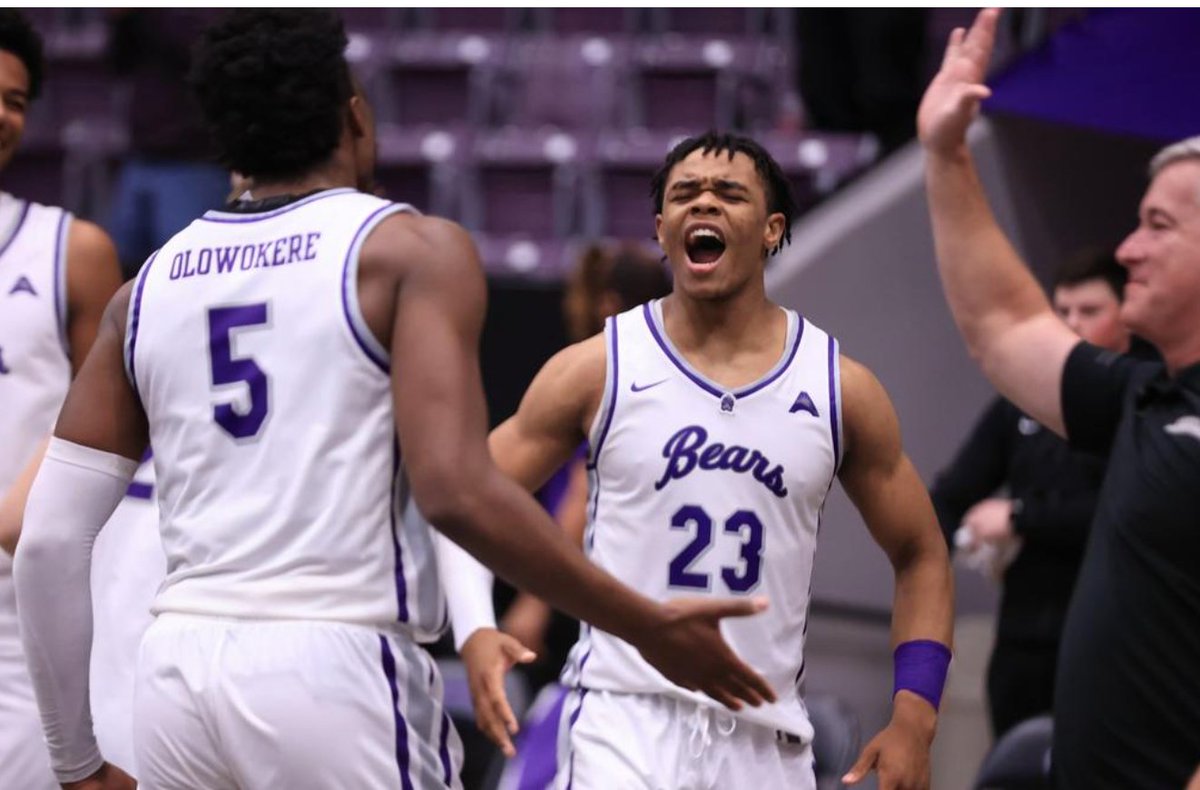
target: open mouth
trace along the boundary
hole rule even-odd
[[[688,257],[691,262],[697,264],[712,264],[719,260],[726,248],[726,243],[723,235],[719,229],[708,226],[699,226],[691,229],[687,234],[685,241],[685,246]]]

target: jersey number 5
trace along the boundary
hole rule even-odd
[[[709,590],[710,586],[710,575],[689,570],[693,562],[710,547],[713,541],[713,519],[698,505],[684,505],[673,515],[671,522],[671,529],[689,529],[690,524],[695,526],[695,536],[670,563],[668,583],[673,588]],[[762,522],[752,511],[738,510],[724,524],[724,533],[737,535],[740,541],[739,567],[723,567],[719,573],[730,592],[744,593],[754,589],[760,582],[764,533]]]
[[[211,379],[214,388],[243,382],[249,389],[249,408],[243,413],[238,411],[231,402],[213,405],[213,416],[216,423],[237,440],[257,436],[268,415],[268,378],[262,369],[251,358],[235,358],[232,354],[232,331],[238,328],[266,325],[269,319],[267,303],[245,305],[209,308],[208,313],[209,343]]]

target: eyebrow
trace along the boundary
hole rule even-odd
[[[712,180],[712,184],[717,190],[726,192],[737,191],[745,192],[749,189],[740,182],[728,179],[718,178]],[[669,191],[678,191],[696,189],[700,188],[703,179],[695,178],[685,178],[672,183],[669,188]]]
[[[1175,218],[1168,212],[1158,207],[1152,206],[1147,209],[1145,213],[1147,219],[1159,219],[1173,224],[1175,222]]]

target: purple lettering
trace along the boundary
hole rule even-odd
[[[699,426],[689,426],[680,430],[669,439],[663,450],[663,457],[668,458],[667,466],[662,479],[655,483],[655,490],[661,490],[673,479],[678,479],[686,476],[694,469],[697,463],[696,449],[704,444],[707,438],[707,431]]]
[[[254,261],[255,249],[254,245],[245,245],[240,250],[241,258],[240,269],[244,271],[251,270],[254,266]]]
[[[719,460],[725,449],[724,445],[720,443],[714,443],[705,448],[700,455],[699,464],[700,469],[709,470],[720,468],[718,464]]]
[[[298,234],[288,237],[288,264],[300,260],[301,251],[303,244],[303,238]]]
[[[268,251],[271,247],[272,243],[268,241],[258,245],[256,256],[255,268],[262,268],[269,267],[271,264],[268,258]]]
[[[217,272],[222,273],[227,272],[233,269],[237,253],[237,247],[216,248],[216,258]]]
[[[169,279],[174,280],[179,279],[183,274],[184,255],[180,254],[177,254],[173,257],[169,274]]]
[[[305,260],[312,260],[316,258],[316,254],[315,244],[320,238],[320,232],[307,233],[305,249]]]
[[[278,266],[286,264],[287,260],[284,254],[284,249],[287,243],[287,238],[283,237],[275,241],[274,245],[272,263],[274,266]]]
[[[196,270],[198,275],[206,275],[211,271],[212,251],[210,248],[201,248],[198,253],[197,268]]]

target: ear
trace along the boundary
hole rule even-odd
[[[353,138],[360,138],[365,136],[368,125],[367,115],[369,111],[361,95],[356,92],[348,101],[347,110],[347,128]]]
[[[664,254],[666,251],[665,245],[662,233],[663,219],[661,214],[656,214],[655,219],[655,228],[656,238],[659,245],[663,250]]]
[[[786,228],[786,222],[784,214],[778,212],[768,215],[767,222],[764,231],[764,245],[768,254],[778,246],[784,235]]]

